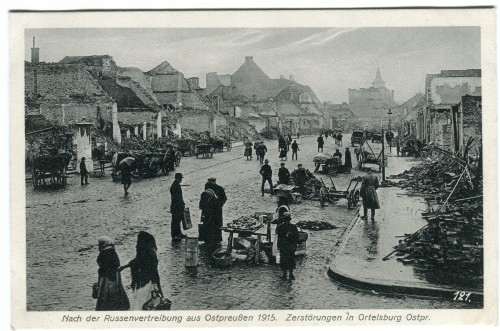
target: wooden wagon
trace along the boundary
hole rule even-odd
[[[53,156],[41,156],[35,157],[31,163],[32,183],[35,189],[44,186],[53,186],[62,188],[66,188],[67,182],[66,167],[68,166],[70,159],[69,155],[64,154]]]
[[[195,153],[197,158],[201,158],[199,157],[206,158],[211,158],[213,157],[214,149],[213,145],[209,143],[197,143],[195,146]]]
[[[195,154],[195,149],[196,143],[194,140],[190,139],[180,139],[176,141],[178,146],[178,151],[180,152],[181,156],[191,156]]]
[[[358,187],[359,183],[362,181],[362,177],[356,177],[351,179],[348,186],[346,190],[337,190],[333,182],[331,187],[327,187],[324,183],[320,190],[320,202],[321,206],[325,206],[328,203],[334,202],[343,199],[347,199],[348,204],[347,207],[349,208],[357,206],[360,199],[360,187]]]

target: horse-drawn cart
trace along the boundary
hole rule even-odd
[[[195,146],[196,144],[194,140],[190,139],[180,139],[176,141],[178,146],[178,151],[180,152],[181,156],[191,156],[195,154]]]
[[[332,180],[332,186],[328,188],[324,183],[320,190],[320,202],[321,206],[325,206],[327,203],[331,203],[339,200],[343,198],[347,199],[348,204],[347,207],[349,208],[357,206],[360,198],[360,188],[358,188],[358,184],[362,181],[362,177],[356,177],[351,179],[348,186],[345,191],[337,190]]]
[[[213,143],[214,152],[223,152],[223,151],[225,147],[227,151],[230,151],[232,148],[232,143],[230,139],[221,139],[217,138],[213,140],[212,145]]]
[[[197,158],[201,158],[199,157],[206,158],[211,158],[213,157],[214,149],[213,145],[208,143],[197,143],[195,146],[195,153]]]
[[[67,184],[66,168],[70,162],[70,158],[69,154],[60,154],[55,156],[40,156],[33,158],[31,163],[32,181],[34,188],[36,188],[49,185],[58,187],[65,188]]]

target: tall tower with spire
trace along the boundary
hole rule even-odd
[[[377,88],[385,87],[385,83],[381,75],[379,66],[378,65],[376,75],[374,80],[372,83],[372,87]]]

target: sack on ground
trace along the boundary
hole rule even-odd
[[[191,221],[189,208],[185,208],[184,213],[184,217],[182,220],[182,225],[184,230],[187,230],[192,228],[192,223]]]

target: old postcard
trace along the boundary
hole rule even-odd
[[[13,328],[99,328],[400,325],[465,324],[497,324],[497,157],[496,58],[495,11],[491,8],[455,9],[146,11],[10,12],[11,155],[12,321]]]

